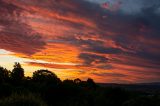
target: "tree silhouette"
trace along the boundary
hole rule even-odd
[[[60,80],[55,73],[52,72],[47,70],[38,70],[33,73],[33,78],[32,76],[33,80],[33,81],[42,82],[48,82],[46,83],[50,82],[55,83],[57,84],[61,82]]]
[[[65,79],[64,81],[63,79],[63,85],[68,86],[66,87],[70,86],[74,86],[75,85],[74,81],[69,79]]]
[[[20,63],[16,62],[14,65],[14,69],[12,70],[11,75],[12,80],[18,82],[16,81],[21,81],[24,77],[24,69],[22,68]]]
[[[7,81],[9,78],[9,72],[6,68],[0,67],[0,83],[3,82]]]
[[[88,78],[87,80],[87,84],[89,88],[96,88],[96,83],[92,80],[94,79]]]
[[[74,81],[74,83],[79,84],[82,82],[79,78],[76,78]]]

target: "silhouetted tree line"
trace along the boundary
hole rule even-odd
[[[87,81],[83,81],[78,78],[74,80],[71,80],[67,79],[63,81],[54,73],[48,70],[38,70],[34,72],[33,73],[32,77],[25,77],[24,73],[24,69],[22,67],[20,63],[15,63],[14,67],[12,71],[7,70],[6,68],[0,67],[0,106],[160,106],[160,98],[159,93],[147,94],[145,92],[133,91],[126,90],[122,88],[114,87],[102,87],[98,86],[90,77]]]

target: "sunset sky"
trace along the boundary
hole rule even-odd
[[[13,68],[14,62],[20,62],[25,70],[25,76],[31,76],[33,72],[39,69],[48,69],[53,72],[54,72],[62,79],[73,79],[78,77],[83,80],[89,78],[93,78],[96,82],[111,83],[137,83],[156,82],[160,82],[160,0],[0,0],[0,65],[10,70]]]

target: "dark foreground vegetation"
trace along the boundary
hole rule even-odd
[[[144,91],[130,90],[126,90],[125,88],[119,87],[110,87],[112,86],[104,87],[98,86],[93,80],[89,78],[87,81],[82,81],[78,78],[74,80],[66,80],[62,81],[53,73],[47,70],[39,70],[34,72],[32,77],[25,77],[24,74],[24,70],[19,63],[15,63],[14,68],[12,71],[10,71],[2,67],[0,67],[0,106],[160,106],[160,95],[159,91],[151,92]]]

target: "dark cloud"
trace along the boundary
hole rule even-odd
[[[119,11],[113,15],[109,15],[107,19],[105,21],[98,23],[98,26],[102,28],[107,31],[114,33],[114,36],[111,36],[111,39],[115,42],[117,46],[121,46],[122,49],[118,51],[123,51],[122,54],[127,54],[125,55],[134,56],[143,59],[149,60],[151,65],[152,64],[153,66],[153,63],[159,64],[158,60],[159,61],[160,60],[159,55],[160,51],[159,50],[160,47],[158,42],[160,41],[159,34],[160,23],[158,20],[160,19],[160,15],[154,12],[160,7],[159,3],[160,3],[159,1],[153,1],[157,3],[156,4],[145,7],[142,9],[141,14],[137,13],[138,14],[127,14],[119,13]],[[103,48],[97,48],[98,50],[100,49],[100,51],[105,51],[105,49],[101,50]],[[147,4],[151,3],[152,5],[151,1],[147,1]],[[126,51],[124,53],[124,49],[128,51]]]
[[[122,50],[117,48],[109,48],[102,46],[92,46],[92,48],[88,48],[88,50],[96,53],[109,54],[118,54],[122,53]]]
[[[84,34],[76,35],[70,37],[64,36],[59,37],[59,40],[54,40],[50,41],[53,42],[53,43],[58,41],[59,42],[67,43],[78,46],[81,45],[81,50],[84,51],[96,53],[105,54],[119,54],[123,53],[123,50],[119,49],[121,48],[117,48],[110,46],[105,46],[107,45],[107,40],[106,38],[104,42],[103,39],[96,40],[94,39],[93,41],[92,37],[94,36],[94,32],[93,34],[88,36]],[[87,39],[83,39],[84,36]],[[105,44],[106,42],[106,45]]]
[[[16,12],[18,16],[20,13],[21,12],[22,12],[21,8],[18,7],[12,4],[4,2],[3,0],[0,0],[0,8],[1,16],[7,16],[8,14],[8,16],[12,14],[13,16],[15,11]]]
[[[23,53],[29,55],[33,54],[41,50],[45,44],[42,39],[40,35],[34,31],[33,31],[31,27],[25,23],[21,22],[20,15],[21,14],[23,10],[20,8],[12,4],[7,4],[9,3],[4,2],[1,0],[0,3],[0,14],[1,12],[0,23],[1,28],[0,31],[0,48],[3,49],[14,52]]]
[[[95,64],[106,63],[108,62],[108,59],[106,57],[97,55],[95,54],[83,53],[82,52],[79,56],[80,59],[84,60],[84,65],[89,65],[90,66]]]
[[[104,77],[127,77],[127,75],[118,73],[91,73],[94,75]]]
[[[140,4],[142,8],[139,8],[138,12],[131,14],[133,13],[127,13],[127,14],[120,11],[116,11],[113,13],[110,11],[101,8],[99,5],[92,3],[84,1],[79,1],[75,0],[77,1],[70,1],[70,4],[76,4],[77,8],[74,7],[74,11],[73,8],[69,7],[61,8],[62,10],[66,10],[66,12],[75,14],[81,17],[85,17],[85,19],[87,19],[91,20],[96,24],[97,28],[91,31],[93,33],[86,33],[86,32],[82,30],[81,32],[76,35],[74,33],[72,36],[70,32],[68,36],[63,36],[59,37],[56,41],[60,41],[64,43],[68,43],[76,46],[80,48],[82,52],[98,53],[99,54],[122,55],[131,56],[142,59],[147,60],[145,61],[149,64],[142,63],[139,66],[136,61],[130,62],[130,64],[127,63],[129,62],[122,62],[126,64],[131,65],[142,67],[148,67],[157,68],[153,65],[155,64],[159,65],[159,59],[160,61],[159,55],[160,51],[159,50],[160,46],[158,45],[159,40],[159,34],[160,22],[159,24],[160,15],[155,12],[159,7],[159,1],[155,0],[154,3],[150,1],[149,0],[145,1],[142,0],[143,4],[145,4],[148,6],[142,6],[142,4]],[[90,64],[98,55],[96,56],[92,56],[92,54],[90,54],[92,58],[91,60],[86,61],[89,56],[82,56],[82,54],[80,54],[80,58],[84,60],[86,64]],[[112,40],[115,44],[118,47],[107,46],[107,42],[108,40]],[[91,39],[95,36],[100,39]],[[86,27],[84,24],[81,28]],[[80,9],[79,8],[83,6],[83,7],[84,8]],[[76,25],[77,27],[77,23],[72,23]],[[66,1],[62,1],[61,3],[63,2],[64,3]],[[133,0],[134,4],[132,5],[136,4]],[[56,40],[53,40],[53,44],[54,42]],[[106,16],[105,18],[102,16]],[[113,58],[113,62],[115,61]],[[124,2],[127,3],[127,1]],[[151,49],[154,48],[154,50]]]

